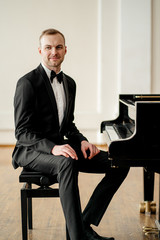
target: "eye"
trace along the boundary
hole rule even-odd
[[[55,48],[58,49],[63,49],[63,45],[59,45]]]
[[[45,48],[46,50],[50,50],[51,48],[51,46],[46,46]]]

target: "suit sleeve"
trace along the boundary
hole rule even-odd
[[[25,147],[28,147],[37,151],[48,153],[50,153],[52,148],[55,144],[51,141],[45,138],[43,138],[40,132],[36,131],[36,119],[34,105],[35,107],[36,95],[34,89],[31,83],[28,79],[24,78],[23,78],[18,81],[15,94],[14,101],[14,107],[15,129],[15,136],[19,144]]]

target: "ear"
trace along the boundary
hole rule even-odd
[[[39,46],[38,51],[40,55],[41,53],[41,48]]]
[[[65,55],[67,52],[67,46],[65,46]]]

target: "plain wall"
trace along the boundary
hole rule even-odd
[[[159,52],[160,26],[159,15],[160,7],[159,0],[80,0],[82,1],[74,0],[13,0],[0,0],[0,30],[1,28],[0,47],[1,61],[0,70],[0,144],[14,144],[13,99],[17,80],[23,75],[35,68],[39,65],[41,59],[38,53],[38,40],[39,36],[44,29],[52,27],[58,29],[63,32],[66,38],[66,43],[68,51],[62,68],[64,72],[74,78],[77,84],[77,90],[75,116],[75,120],[79,129],[86,135],[91,142],[100,144],[104,143],[103,137],[100,133],[100,125],[101,121],[114,118],[118,113],[118,97],[119,93],[137,93],[138,91],[142,93],[160,93],[160,85],[159,81],[160,73],[158,66],[160,61]],[[137,81],[140,82],[140,87],[137,87]],[[140,80],[136,78],[140,75]],[[140,36],[136,35],[141,32]]]

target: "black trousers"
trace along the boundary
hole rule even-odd
[[[100,150],[100,153],[90,160],[84,158],[79,148],[73,147],[76,151],[78,156],[78,161],[71,158],[67,158],[63,156],[55,156],[51,154],[46,154],[42,153],[34,160],[26,167],[28,167],[37,171],[40,171],[46,174],[57,175],[57,179],[59,184],[59,193],[62,206],[67,226],[71,240],[82,240],[84,232],[83,225],[83,220],[89,224],[93,224],[97,226],[102,218],[113,196],[127,175],[129,170],[128,168],[111,168],[110,163],[108,159],[108,153]],[[81,208],[78,185],[78,172],[95,173],[101,173],[105,174],[104,178],[100,182],[95,189],[86,207],[82,214]],[[86,187],[87,189],[87,182]]]

